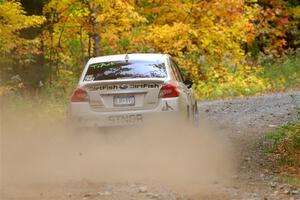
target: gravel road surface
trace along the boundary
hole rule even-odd
[[[216,125],[226,136],[234,147],[236,153],[235,157],[238,164],[238,168],[237,172],[234,176],[233,186],[226,188],[224,193],[228,195],[229,199],[246,199],[250,200],[269,199],[300,199],[299,193],[299,189],[285,184],[279,183],[271,161],[267,158],[264,150],[268,144],[265,139],[265,133],[275,128],[293,121],[297,119],[297,110],[300,106],[300,90],[291,92],[272,94],[267,95],[230,100],[202,102],[199,102],[200,113],[205,118],[213,121]]]

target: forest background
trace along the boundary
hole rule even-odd
[[[23,106],[42,105],[52,111],[64,112],[65,107],[78,80],[84,65],[90,57],[112,54],[126,53],[149,52],[167,53],[173,56],[186,75],[194,81],[194,88],[199,99],[211,99],[250,95],[273,91],[281,91],[300,88],[300,0],[294,0],[0,0],[0,63],[1,69],[0,96],[13,103],[13,107]]]

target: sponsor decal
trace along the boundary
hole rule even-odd
[[[104,63],[99,63],[91,64],[90,67],[96,69],[94,68],[99,68],[110,67],[114,66],[114,63],[112,62],[102,62]]]
[[[151,88],[149,89],[155,88],[159,88],[160,86],[159,84],[153,83],[148,83],[146,84],[126,84],[106,85],[102,85],[90,86],[90,89],[93,90],[110,90],[127,89],[136,89]]]
[[[86,75],[84,81],[93,81],[95,79],[94,75]]]
[[[128,87],[128,85],[126,84],[122,84],[118,87],[121,89],[127,89]]]
[[[129,124],[141,122],[143,121],[143,115],[141,114],[130,114],[128,115],[118,115],[110,116],[109,115],[108,120],[111,122],[115,124],[121,123],[125,123]]]
[[[162,111],[165,111],[174,110],[168,103],[166,100],[164,107],[163,105]]]

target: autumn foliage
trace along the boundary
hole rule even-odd
[[[175,57],[185,74],[194,81],[194,88],[199,98],[210,98],[253,94],[273,89],[275,84],[283,84],[276,89],[286,89],[287,85],[283,75],[283,81],[270,85],[270,77],[265,76],[264,63],[283,62],[283,58],[290,58],[290,54],[297,55],[291,58],[298,57],[300,44],[300,2],[293,0],[208,0],[46,0],[23,1],[13,0],[0,0],[0,41],[1,73],[5,74],[1,79],[1,94],[10,91],[27,91],[37,93],[45,92],[55,93],[57,97],[68,96],[69,90],[77,80],[84,64],[92,56],[123,53],[150,52],[167,53]],[[291,69],[297,69],[297,62]],[[292,71],[296,77],[300,73]],[[293,87],[300,86],[293,83]]]

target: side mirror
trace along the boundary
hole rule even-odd
[[[185,80],[183,83],[189,88],[191,88],[193,84],[194,83],[190,80]]]

